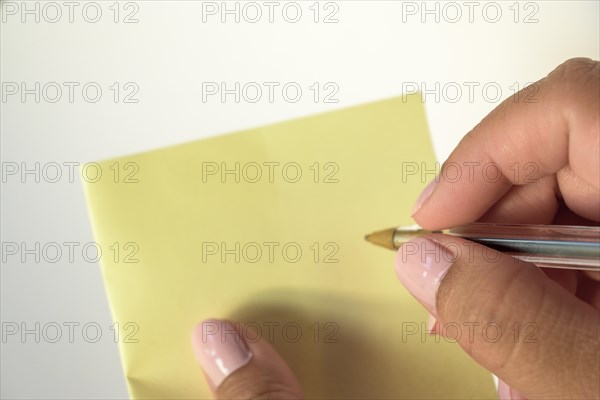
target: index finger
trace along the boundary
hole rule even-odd
[[[600,63],[587,59],[572,59],[559,66],[545,78],[521,91],[519,97],[507,99],[502,103],[465,136],[444,164],[433,188],[429,186],[429,195],[413,215],[418,223],[427,229],[440,229],[476,221],[501,198],[513,185],[527,185],[549,175],[558,174],[558,183],[567,204],[572,210],[587,218],[599,219],[600,201]]]

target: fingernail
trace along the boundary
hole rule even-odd
[[[527,400],[525,397],[515,390],[509,387],[509,389],[511,397],[512,400]]]
[[[399,279],[402,283],[413,296],[422,303],[433,316],[437,318],[436,309],[436,293],[442,279],[445,275],[453,262],[453,253],[439,243],[426,237],[420,237],[411,240],[403,244],[398,251],[396,257],[396,273]]]
[[[499,400],[525,400],[527,399],[518,392],[514,390],[506,383],[499,379],[498,382],[498,394]]]
[[[498,380],[498,387],[497,391],[499,400],[511,400],[510,389],[510,387],[505,383],[501,380]]]
[[[215,388],[219,386],[227,376],[248,363],[253,356],[247,345],[232,324],[226,321],[214,320],[206,320],[196,326],[193,333],[192,342],[195,356],[207,376],[208,376]]]
[[[426,201],[432,194],[436,186],[437,182],[437,177],[429,183],[424,189],[421,193],[414,206],[412,211],[411,216],[415,214],[423,206]]]
[[[435,335],[439,334],[438,328],[438,324],[436,318],[430,314],[428,316],[427,329],[427,333],[430,335]]]

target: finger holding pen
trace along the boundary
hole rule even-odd
[[[457,342],[469,355],[504,381],[502,389],[506,395],[506,387],[529,398],[600,398],[600,313],[597,307],[600,297],[599,284],[578,271],[545,272],[533,265],[464,239],[442,235],[430,235],[412,240],[399,249],[396,259],[396,272],[400,280],[440,323],[477,324],[472,338],[463,335]],[[439,179],[427,186],[415,207],[413,217],[424,229],[437,230],[479,221],[513,223],[547,224],[552,222],[563,205],[579,216],[598,223],[600,217],[600,63],[585,59],[575,59],[566,62],[533,86],[537,92],[533,103],[519,102],[509,97],[462,140],[443,166]],[[507,333],[516,322],[522,329],[528,323],[537,330],[536,342],[505,335],[495,342],[488,340],[481,328],[491,322]],[[471,174],[463,173],[458,180],[443,180],[445,169],[456,168],[473,168]],[[492,164],[500,174],[498,179],[487,179],[482,169]]]

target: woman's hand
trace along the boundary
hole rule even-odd
[[[465,240],[442,235],[432,235],[406,243],[397,253],[396,272],[402,283],[428,310],[441,326],[452,323],[465,328],[457,341],[470,356],[501,379],[499,390],[503,398],[585,399],[600,398],[600,287],[597,274],[568,270],[541,270],[535,266]],[[549,224],[553,222],[597,225],[600,220],[600,63],[587,59],[574,59],[564,63],[542,80],[524,90],[536,101],[527,103],[508,98],[467,135],[463,139],[443,166],[436,182],[428,185],[416,204],[413,218],[426,229],[441,229],[478,221],[539,224]],[[503,335],[492,340],[481,328],[494,324]],[[521,337],[515,337],[515,329],[521,329]],[[466,328],[472,326],[472,334],[465,334]]]
[[[567,270],[541,270],[535,266],[465,240],[441,235],[431,235],[405,244],[397,254],[396,272],[401,281],[437,320],[437,327],[452,322],[473,331],[455,338],[471,357],[502,379],[499,389],[502,398],[519,398],[520,393],[531,398],[587,399],[600,397],[600,288],[597,275]],[[537,102],[531,103],[507,99],[464,138],[445,164],[435,183],[428,186],[416,204],[413,216],[424,228],[439,229],[479,221],[526,223],[582,223],[582,219],[600,222],[600,64],[589,60],[569,60],[536,84],[524,89]],[[240,328],[227,321],[209,320],[197,326],[193,335],[194,352],[217,399],[302,399],[301,388],[287,365],[269,344],[261,338],[255,344],[242,340]],[[501,331],[512,333],[491,341],[482,327],[494,323]],[[528,341],[524,330],[515,341],[514,329],[533,329],[536,335]],[[445,179],[452,168],[461,168],[462,179]]]
[[[196,358],[202,367],[215,399],[223,400],[238,399],[257,399],[287,400],[303,398],[302,391],[295,377],[285,362],[266,340],[250,326],[244,326],[229,321],[217,320],[207,320],[196,326],[192,338],[193,347]],[[258,340],[245,341],[241,332],[251,335]]]

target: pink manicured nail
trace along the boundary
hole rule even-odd
[[[510,387],[505,383],[501,380],[498,380],[498,387],[497,391],[499,400],[512,400],[511,398],[510,391]]]
[[[192,340],[193,347],[196,358],[211,381],[215,388],[219,386],[227,376],[248,363],[253,356],[247,345],[232,324],[226,321],[212,320],[206,320],[196,326],[193,333]]]
[[[498,394],[499,400],[526,400],[526,398],[520,394],[520,393],[510,388],[510,386],[506,384],[506,383],[499,379],[498,382]]]
[[[436,293],[440,283],[453,261],[453,254],[447,249],[437,242],[425,237],[419,237],[403,244],[396,254],[396,273],[399,279],[412,295],[423,304],[434,317],[436,316]]]
[[[432,194],[436,186],[437,182],[437,177],[427,185],[422,192],[416,202],[414,206],[412,211],[411,216],[415,214],[422,207],[426,201]]]
[[[511,397],[512,400],[527,400],[525,397],[515,390],[509,387],[509,389]]]
[[[429,335],[435,335],[439,334],[439,329],[438,331],[439,326],[435,317],[430,314],[428,316],[427,331]]]

